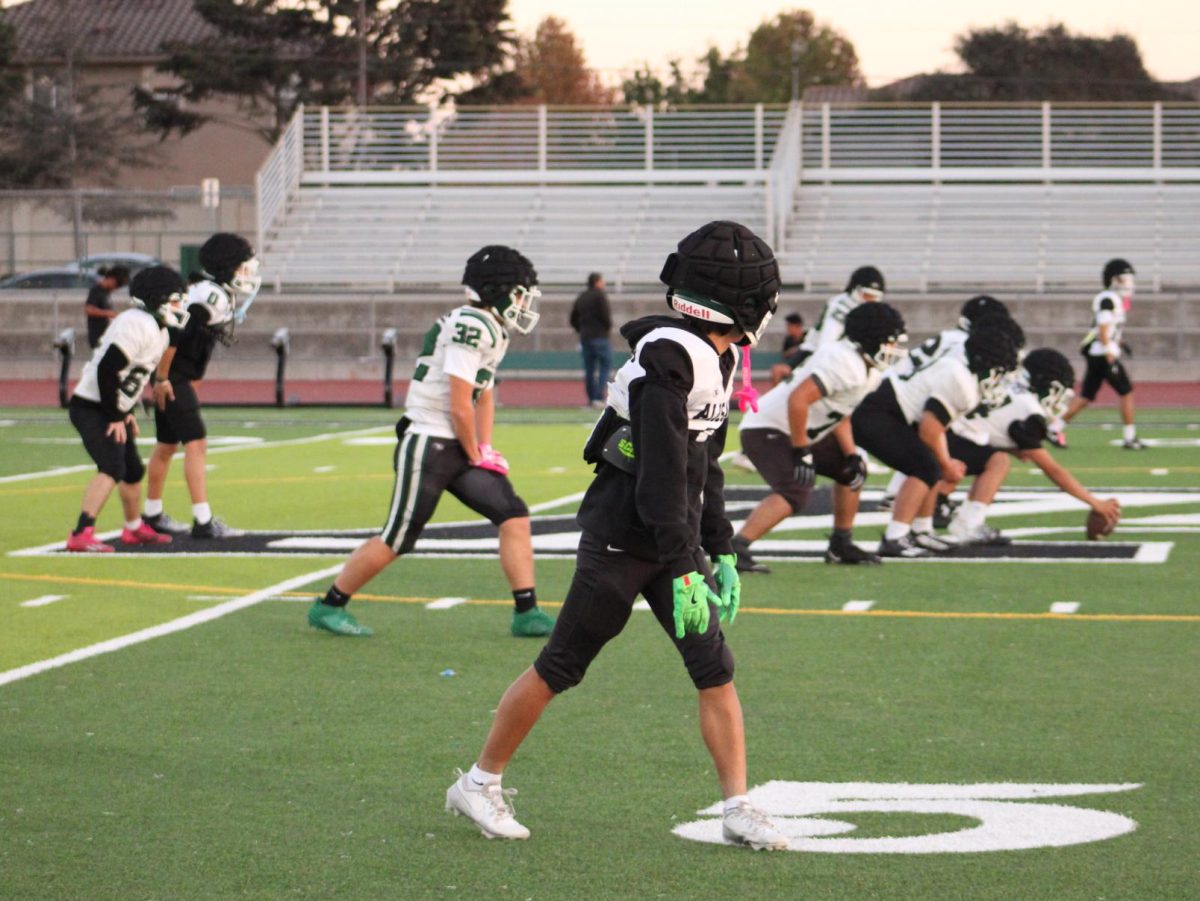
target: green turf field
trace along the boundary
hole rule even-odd
[[[534,833],[527,843],[490,842],[441,808],[454,768],[470,766],[502,690],[536,655],[537,643],[508,637],[508,591],[494,560],[405,558],[379,578],[353,606],[376,637],[341,641],[305,627],[304,598],[326,586],[341,557],[13,556],[66,538],[91,469],[61,410],[0,411],[0,898],[700,898],[1195,898],[1200,843],[1200,781],[1196,774],[1200,686],[1200,417],[1185,411],[1143,411],[1140,435],[1170,443],[1136,454],[1113,447],[1112,412],[1087,413],[1060,458],[1086,483],[1137,496],[1114,540],[1170,544],[1163,563],[894,563],[866,570],[784,562],[744,581],[742,614],[729,630],[747,722],[751,784],[800,783],[810,802],[779,815],[807,850],[766,855],[690,840],[671,832],[720,799],[711,765],[697,734],[695,690],[651,616],[638,613],[577,689],[557,700],[509,767],[518,816]],[[356,529],[379,525],[389,502],[391,449],[383,442],[396,415],[386,410],[211,410],[210,494],[215,513],[238,527],[266,530]],[[511,461],[516,487],[529,504],[569,513],[589,474],[577,456],[591,422],[587,412],[501,410],[495,443]],[[18,678],[29,666],[206,611],[226,614],[141,642]],[[992,517],[1001,529],[1046,529],[1045,541],[1082,538],[1082,509]],[[539,594],[551,612],[570,582],[570,560],[539,561]],[[1031,847],[983,852],[954,850],[956,842],[996,824]],[[1121,834],[1051,848],[1080,823],[1132,822]],[[178,461],[167,490],[167,510],[182,519],[189,510]],[[1014,492],[1048,483],[1018,464],[1009,482]],[[1005,784],[1075,787],[1059,798],[997,787]],[[446,497],[435,520],[468,520],[468,511]],[[98,529],[119,528],[119,504],[112,498]],[[448,610],[427,610],[425,604],[444,596],[470,599]],[[880,838],[919,853],[865,852]],[[771,535],[778,539],[820,539],[821,527]],[[731,484],[757,485],[756,476],[730,469]],[[880,528],[866,525],[856,537],[872,545]],[[853,600],[874,602],[864,613],[843,610]],[[1062,601],[1080,604],[1073,614],[1050,613]]]

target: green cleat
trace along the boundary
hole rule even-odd
[[[522,613],[514,612],[511,625],[511,632],[514,637],[542,637],[547,636],[553,631],[555,620],[536,606],[531,609]]]
[[[339,635],[364,637],[373,635],[373,630],[358,623],[354,616],[343,607],[326,605],[318,598],[309,608],[307,618],[310,626]]]

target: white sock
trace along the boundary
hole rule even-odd
[[[735,809],[743,803],[748,803],[748,796],[744,794],[729,797],[724,800],[724,813],[728,813]]]
[[[933,521],[932,517],[918,517],[914,519],[911,527],[913,532],[922,533],[929,533],[933,531]]]
[[[211,506],[207,503],[201,503],[199,504],[193,504],[192,508],[194,517],[197,523],[202,525],[208,523],[212,518]]]
[[[473,764],[467,775],[471,787],[480,789],[488,785],[501,783],[502,775],[488,772],[479,768],[478,764]]]
[[[911,531],[911,525],[892,520],[888,524],[885,531],[885,539],[890,540],[897,540],[902,538]]]
[[[163,502],[161,498],[157,499],[153,499],[147,498],[144,507],[144,514],[150,516],[159,516],[163,511]]]
[[[885,490],[885,494],[893,497],[897,495],[907,478],[906,474],[896,471],[889,482]]]
[[[141,516],[134,519],[134,520],[125,522],[125,528],[131,531],[135,531],[142,526],[142,521]]]
[[[989,505],[981,502],[968,500],[964,505],[962,509],[962,514],[965,522],[969,527],[974,528],[983,525]]]
[[[1131,424],[1123,426],[1124,441],[1132,441],[1136,439],[1136,426]]]

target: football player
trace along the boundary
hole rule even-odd
[[[967,475],[975,476],[968,498],[949,525],[949,534],[960,544],[1009,544],[1009,539],[986,524],[987,510],[1009,472],[1012,457],[1036,464],[1061,490],[1085,503],[1108,521],[1115,524],[1121,513],[1117,499],[1102,500],[1089,493],[1042,445],[1048,438],[1048,423],[1065,411],[1073,393],[1074,371],[1065,356],[1051,348],[1039,348],[1029,353],[1022,362],[1017,379],[1007,383],[1004,398],[995,406],[982,406],[952,423],[947,438],[950,456],[964,462]]]
[[[1061,447],[1067,447],[1062,427],[1095,400],[1102,383],[1107,382],[1119,396],[1119,407],[1123,425],[1123,448],[1140,451],[1146,447],[1137,436],[1134,415],[1133,385],[1121,360],[1122,352],[1129,353],[1121,338],[1134,293],[1135,271],[1132,265],[1124,259],[1116,258],[1105,263],[1102,274],[1103,289],[1092,301],[1092,327],[1085,337],[1080,349],[1088,362],[1080,392],[1056,425],[1053,442]]]
[[[965,302],[960,309],[960,315],[956,327],[945,330],[925,341],[896,364],[899,375],[904,376],[935,358],[956,349],[961,349],[974,324],[987,316],[997,321],[999,317],[1011,320],[1011,315],[1004,303],[990,295],[976,295]],[[940,490],[934,515],[936,527],[945,528],[956,503]],[[886,488],[878,508],[885,510],[890,509],[895,497],[907,476],[897,470]],[[1019,351],[1024,345],[1024,335],[1014,321],[1010,326]]]
[[[743,451],[773,490],[752,512],[733,541],[739,571],[770,572],[766,566],[752,558],[748,547],[787,517],[805,509],[817,474],[833,479],[834,528],[825,557],[827,563],[859,564],[879,563],[879,557],[856,546],[852,540],[852,528],[868,467],[854,445],[850,416],[865,396],[879,386],[881,371],[891,366],[903,352],[899,345],[906,340],[904,320],[895,308],[885,303],[865,303],[851,310],[845,318],[845,336],[818,349],[784,381],[761,397],[757,412],[746,412],[739,427]]]
[[[845,291],[829,299],[824,306],[814,326],[806,332],[798,350],[786,358],[788,363],[794,367],[800,364],[810,355],[820,348],[840,340],[844,335],[846,317],[851,310],[863,303],[882,301],[885,293],[885,282],[882,274],[875,266],[862,266],[855,270],[849,278]]]
[[[380,534],[367,540],[352,554],[326,594],[311,605],[307,616],[311,626],[340,635],[367,636],[373,633],[345,609],[352,596],[394,560],[411,551],[445,491],[499,527],[499,559],[515,600],[510,632],[515,636],[543,637],[553,628],[553,619],[537,606],[529,510],[510,484],[507,459],[492,446],[495,376],[509,346],[509,330],[528,335],[539,320],[533,304],[540,294],[534,265],[518,251],[500,244],[484,247],[468,259],[463,278],[468,302],[442,315],[427,333],[409,386],[405,412],[396,425],[398,440],[394,456],[395,482],[387,520]]]
[[[778,267],[770,248],[742,224],[713,221],[682,240],[661,271],[670,307],[683,317],[651,316],[628,323],[620,330],[634,353],[609,386],[608,404],[583,452],[596,473],[577,514],[582,530],[574,576],[552,636],[532,666],[513,682],[501,699],[480,756],[447,790],[446,809],[470,817],[488,838],[526,839],[530,831],[515,820],[500,781],[506,765],[553,698],[580,682],[593,658],[626,626],[637,594],[642,594],[676,647],[699,694],[699,724],[724,796],[723,835],[728,842],[754,848],[784,849],[788,841],[747,798],[743,716],[733,680],[733,660],[719,622],[732,621],[740,601],[740,585],[731,545],[732,529],[724,511],[723,478],[719,464],[739,354],[737,345],[755,346],[776,308],[779,285]],[[586,756],[580,758],[580,778],[586,777]]]
[[[186,322],[185,285],[178,273],[166,266],[144,268],[132,280],[129,293],[134,306],[114,317],[84,369],[69,404],[69,416],[98,470],[84,493],[81,514],[65,545],[68,552],[111,552],[115,549],[94,535],[95,521],[115,486],[118,490],[124,513],[124,527],[119,540],[126,545],[170,543],[170,536],[158,533],[139,517],[140,483],[145,471],[135,440],[139,431],[134,412],[148,379],[168,345],[168,328],[177,328]]]
[[[896,498],[891,520],[877,550],[881,556],[916,557],[948,549],[951,545],[933,534],[932,519],[937,497],[935,487],[941,478],[954,485],[964,476],[965,464],[949,455],[945,434],[949,424],[984,402],[997,402],[1002,398],[1004,378],[1017,366],[1017,349],[1008,330],[998,326],[999,318],[984,320],[974,326],[962,347],[932,359],[907,374],[889,371],[878,389],[866,397],[852,415],[852,426],[858,445],[907,477]]]
[[[243,321],[261,286],[257,258],[248,241],[239,235],[217,232],[200,247],[199,260],[204,272],[188,289],[188,322],[184,328],[171,331],[171,344],[158,364],[154,379],[156,444],[149,461],[147,493],[144,520],[160,533],[181,534],[189,532],[188,526],[163,512],[163,493],[170,465],[180,443],[184,450],[184,474],[192,504],[191,538],[202,539],[232,538],[245,534],[214,517],[208,500],[206,475],[207,433],[194,383],[203,379],[217,342],[230,343],[235,325]]]

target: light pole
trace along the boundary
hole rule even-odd
[[[800,98],[800,63],[807,46],[805,41],[796,36],[791,45],[792,70],[791,93],[791,98],[792,102],[797,102]]]

